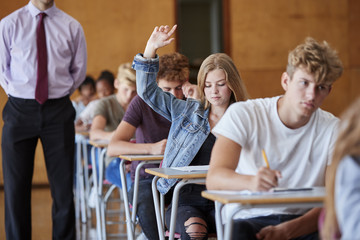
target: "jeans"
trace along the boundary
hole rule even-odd
[[[182,240],[190,239],[189,235],[186,231],[185,223],[189,218],[193,217],[197,217],[202,219],[206,222],[206,226],[207,232],[203,239],[207,239],[207,234],[216,232],[215,215],[215,209],[214,202],[205,198],[201,197],[201,192],[206,189],[204,185],[190,184],[182,187],[179,193],[178,211],[176,221],[175,232],[180,233]],[[165,216],[165,221],[167,226],[170,227],[171,211],[172,206],[170,205],[167,210]]]
[[[143,232],[147,238],[151,240],[155,239],[159,239],[157,224],[154,205],[151,184],[152,186],[152,177],[144,179],[140,179],[139,184],[138,198],[137,207],[137,215],[139,219],[139,222]],[[132,203],[133,197],[134,186],[133,184],[129,192],[129,202]],[[165,195],[165,204],[167,204],[171,201],[172,192]]]
[[[258,217],[247,219],[237,219],[234,221],[232,239],[237,240],[237,239],[252,240],[257,240],[256,235],[261,229],[267,226],[272,225],[276,225],[296,218],[302,215],[269,215],[271,216]],[[319,240],[318,232],[313,233],[309,234],[296,238],[294,240]]]
[[[120,166],[121,159],[117,158],[110,162],[110,163],[106,168],[105,172],[105,176],[108,181],[120,188],[122,188],[119,166]],[[128,172],[127,174],[126,172],[127,191],[129,191],[131,187],[132,183],[130,172]]]

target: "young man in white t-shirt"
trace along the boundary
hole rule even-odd
[[[206,185],[209,190],[238,190],[267,191],[274,187],[301,187],[324,186],[326,169],[330,162],[332,150],[334,144],[338,119],[331,114],[320,109],[320,105],[330,92],[333,82],[341,76],[343,70],[341,62],[336,53],[326,42],[320,43],[311,38],[307,38],[305,42],[289,53],[287,70],[282,74],[281,81],[282,86],[285,91],[284,95],[271,98],[249,100],[232,104],[212,132],[218,136],[213,149]],[[301,239],[317,239],[317,221],[320,210],[316,208],[306,211],[299,209],[282,209],[258,209],[240,213],[241,219],[237,219],[234,224],[233,239],[291,239],[302,237]],[[261,154],[264,148],[270,165],[268,169]]]

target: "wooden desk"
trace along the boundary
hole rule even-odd
[[[89,137],[89,131],[76,131],[76,134],[81,135],[87,137]]]
[[[160,163],[163,159],[163,155],[119,155],[119,158],[126,160],[121,162],[119,168],[122,185],[123,197],[124,201],[126,221],[127,227],[127,237],[129,240],[133,240],[135,237],[136,215],[137,211],[137,206],[138,194],[139,184],[140,170],[143,165],[151,163],[152,164],[156,163]],[[127,190],[126,186],[127,186],[125,173],[125,161],[141,161],[136,168],[134,183],[133,199],[132,206],[132,212],[130,218],[130,209]]]
[[[205,184],[205,179],[207,174],[207,170],[196,170],[196,168],[206,166],[190,166],[182,168],[151,168],[145,169],[145,173],[146,172],[155,176],[152,182],[152,190],[153,194],[156,217],[160,239],[163,240],[165,239],[164,222],[164,208],[164,197],[165,196],[161,195],[161,202],[159,207],[159,197],[157,189],[157,182],[159,178],[174,179],[181,179],[181,181],[176,184],[173,194],[170,224],[170,231],[169,240],[173,240],[175,233],[175,228],[178,202],[180,189],[185,185],[195,183],[201,184]],[[188,168],[188,171],[178,170],[181,169],[185,169]],[[208,169],[208,166],[205,167]]]
[[[321,207],[325,198],[325,187],[315,187],[310,191],[283,192],[273,193],[262,193],[249,195],[241,193],[241,191],[237,192],[231,191],[202,191],[202,197],[215,201],[216,215],[216,226],[218,239],[231,239],[233,220],[236,213],[243,209],[256,208],[271,208],[282,207],[305,208]],[[240,209],[227,216],[227,221],[225,225],[225,232],[224,232],[221,214],[221,211],[224,206],[230,203],[239,203]]]

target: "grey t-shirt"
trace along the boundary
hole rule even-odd
[[[113,95],[100,99],[96,105],[96,107],[94,110],[94,117],[98,116],[99,115],[103,116],[106,120],[106,125],[104,130],[109,132],[115,130],[121,121],[124,115],[125,111],[117,100],[116,95]]]
[[[99,115],[103,116],[106,120],[106,125],[104,131],[109,132],[115,131],[117,127],[120,123],[125,113],[124,109],[123,108],[117,100],[116,95],[112,95],[105,98],[99,100],[94,110],[94,117],[98,116]],[[106,166],[115,158],[113,157],[106,156],[105,161],[105,166]]]

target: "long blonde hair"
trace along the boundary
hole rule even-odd
[[[222,69],[226,76],[226,81],[228,86],[232,92],[230,100],[230,104],[239,101],[244,101],[248,99],[248,94],[244,82],[243,82],[239,73],[235,65],[232,60],[227,54],[223,53],[216,53],[209,56],[205,59],[201,65],[198,75],[198,86],[200,90],[200,99],[206,109],[211,106],[206,97],[204,91],[206,77],[209,72],[218,69]]]
[[[353,156],[360,156],[360,97],[342,114],[341,121],[339,127],[339,132],[334,151],[331,166],[330,164],[329,171],[326,177],[326,189],[327,193],[325,202],[325,206],[326,212],[324,226],[321,234],[323,239],[333,239],[339,231],[339,227],[336,214],[335,207],[334,192],[335,194],[335,185],[336,171],[340,162],[344,157],[348,155]]]

